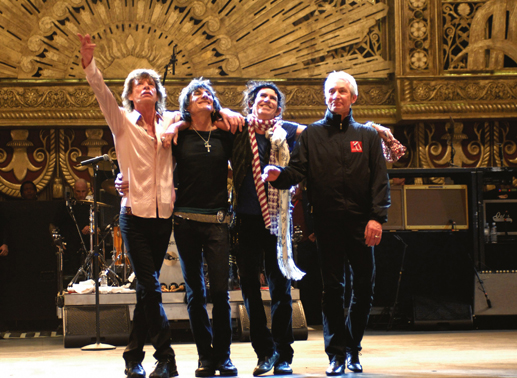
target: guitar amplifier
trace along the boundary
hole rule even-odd
[[[391,186],[390,191],[391,201],[391,205],[388,209],[388,218],[387,222],[382,225],[382,230],[404,230],[405,226],[404,221],[404,203],[403,194],[404,194],[402,186]]]
[[[454,229],[469,229],[468,214],[468,193],[466,185],[406,185],[404,188],[404,200],[405,228],[408,230],[427,230],[438,229],[436,230],[452,229],[452,222],[455,222]]]

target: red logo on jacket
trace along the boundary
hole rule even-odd
[[[350,142],[351,148],[351,152],[354,153],[362,153],[363,151],[362,146],[362,142],[360,141],[352,141]]]

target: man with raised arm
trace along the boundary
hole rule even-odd
[[[123,238],[137,281],[136,293],[137,297],[129,343],[123,354],[126,365],[125,372],[128,378],[146,378],[142,363],[145,353],[143,350],[147,336],[154,347],[157,364],[150,378],[168,378],[178,375],[174,352],[170,344],[170,332],[169,323],[163,307],[160,283],[158,279],[172,229],[172,211],[175,198],[171,152],[164,145],[166,127],[173,119],[176,114],[165,111],[166,92],[154,70],[142,69],[132,71],[126,79],[122,96],[123,107],[119,107],[113,95],[104,82],[102,75],[98,69],[93,58],[95,46],[88,34],[83,37],[80,33],[82,64],[88,81],[95,95],[112,133],[117,153],[120,170],[128,182],[129,190],[122,198],[119,222]]]

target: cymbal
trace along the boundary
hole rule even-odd
[[[111,162],[109,161],[100,160],[97,164],[99,170],[104,171],[111,171],[112,167]],[[78,156],[77,158],[76,156],[76,161],[80,163],[80,162],[91,159],[93,157],[85,156]]]
[[[114,178],[110,178],[112,179],[107,179],[102,182],[101,186],[106,192],[107,193],[112,195],[117,196],[119,195],[115,188],[114,181],[115,181]]]
[[[88,204],[94,205],[94,201],[92,200],[79,200],[75,202],[78,202]],[[101,202],[97,201],[97,206],[102,207],[112,207],[111,205]]]

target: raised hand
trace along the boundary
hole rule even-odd
[[[81,43],[80,53],[81,53],[82,58],[82,62],[83,68],[86,68],[91,62],[92,61],[96,44],[95,44],[91,42],[91,38],[89,34],[87,34],[83,37],[82,35],[78,33],[77,35]]]

